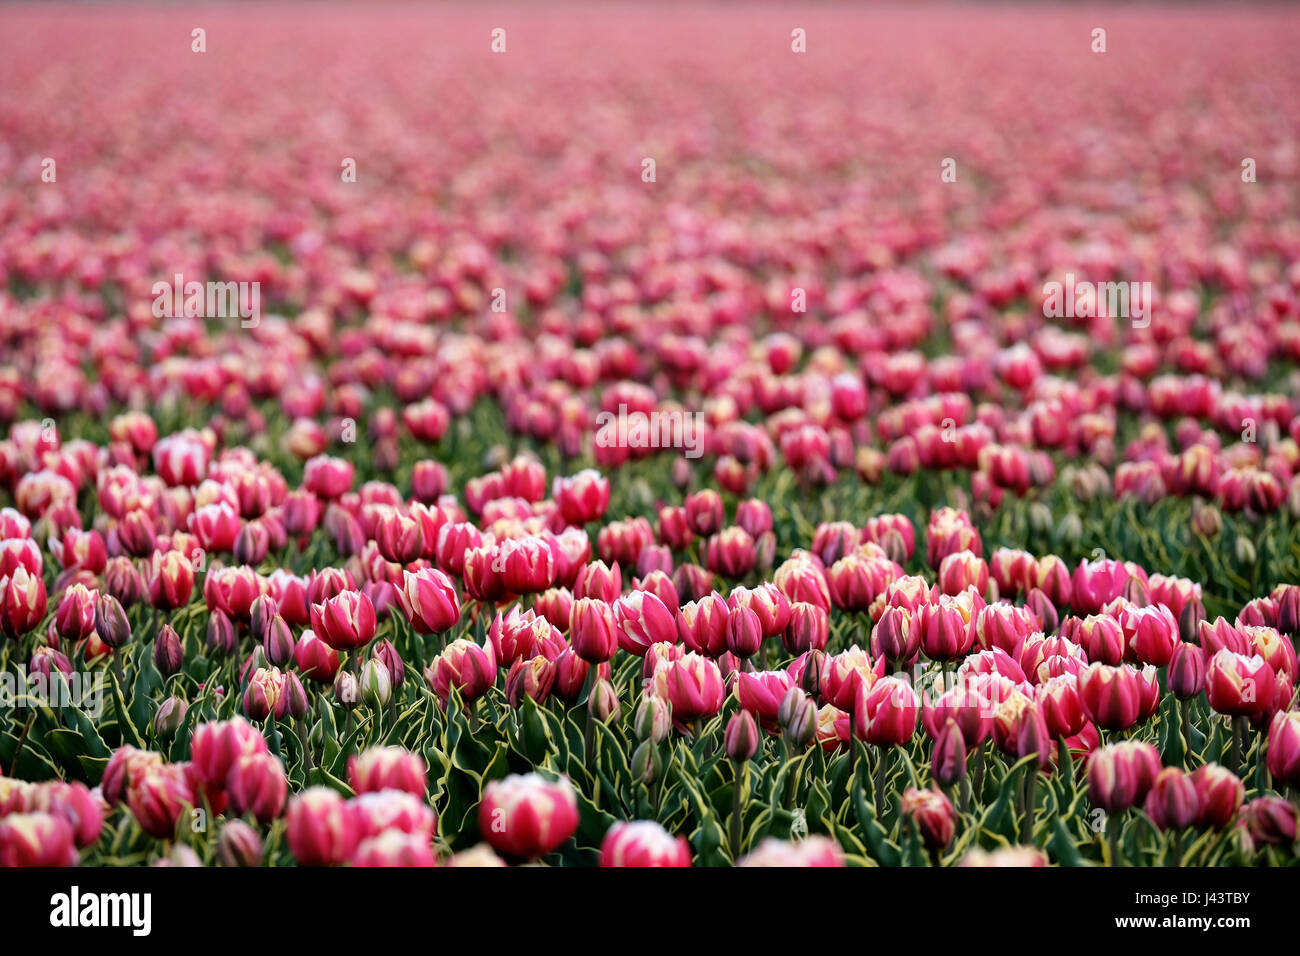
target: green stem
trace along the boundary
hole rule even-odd
[[[1183,754],[1183,769],[1189,769],[1191,750],[1191,724],[1190,713],[1191,699],[1184,699],[1179,702],[1181,733],[1184,741]]]
[[[131,721],[127,712],[122,691],[125,681],[121,659],[123,651],[120,647],[110,652],[111,668],[113,679],[114,701],[119,724],[125,726],[135,740],[137,746],[141,749],[147,749],[147,745],[142,739]],[[125,734],[119,725],[119,733],[125,741]]]
[[[889,759],[891,754],[891,749],[887,747],[881,747],[877,763],[874,790],[876,815],[878,820],[883,820],[885,805],[885,791]]]
[[[301,718],[295,721],[295,727],[297,735],[301,745],[306,771],[306,777],[309,784],[311,772],[314,768],[314,761],[308,733],[307,733],[305,721]]]
[[[36,708],[32,708],[16,747],[9,772],[9,777],[15,778],[17,775],[18,762],[35,720],[37,712]]]
[[[1233,774],[1239,776],[1240,764],[1241,734],[1241,723],[1244,718],[1234,716],[1231,720],[1231,733],[1230,754],[1228,768]]]
[[[1025,774],[1022,780],[1022,806],[1023,820],[1021,830],[1021,843],[1028,845],[1033,844],[1033,820],[1036,802],[1036,786],[1037,768],[1031,765],[1025,768]]]
[[[735,769],[735,779],[733,791],[732,811],[730,821],[730,840],[733,862],[739,859],[741,847],[742,815],[742,794],[748,770],[748,762],[736,761],[734,765]]]
[[[584,735],[584,766],[589,773],[592,769],[594,760],[594,730],[595,720],[591,705],[591,697],[597,681],[599,666],[591,665],[588,670],[586,692],[586,721]]]

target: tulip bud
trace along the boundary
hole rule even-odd
[[[1038,535],[1050,534],[1055,524],[1055,519],[1049,506],[1042,502],[1033,502],[1030,506],[1028,516],[1031,529]]]
[[[283,673],[276,668],[258,667],[253,670],[243,697],[243,711],[254,720],[264,720],[273,715],[278,715],[278,706],[283,687]]]
[[[261,645],[256,645],[241,670],[241,676],[245,676],[259,669],[266,669],[271,666]]]
[[[225,823],[220,832],[218,844],[218,856],[223,866],[230,867],[255,867],[261,865],[263,849],[260,837],[250,825],[241,820],[235,819]]]
[[[1069,546],[1077,545],[1083,534],[1083,528],[1081,519],[1077,513],[1069,512],[1061,519],[1059,527],[1059,537],[1061,542]]]
[[[610,680],[598,680],[594,686],[588,700],[588,706],[594,718],[601,723],[607,723],[617,718],[621,711],[620,701],[616,690]]]
[[[179,672],[183,664],[184,657],[182,645],[176,631],[168,624],[164,624],[155,639],[153,651],[153,660],[156,668],[163,677],[169,677]]]
[[[942,850],[950,844],[955,834],[956,818],[952,805],[944,794],[935,790],[923,790],[908,788],[903,795],[900,805],[901,815],[912,822],[926,847],[932,851]]]
[[[742,605],[731,609],[726,626],[726,639],[728,649],[738,657],[743,659],[751,657],[758,653],[763,639],[760,621],[756,613],[748,607]]]
[[[638,707],[633,722],[634,730],[638,739],[655,743],[659,743],[666,739],[672,728],[671,705],[667,699],[652,694],[644,697]]]
[[[109,559],[104,571],[105,590],[117,598],[124,607],[130,607],[144,599],[147,589],[137,570],[128,557],[118,556]]]
[[[1199,596],[1194,595],[1186,601],[1179,615],[1179,629],[1181,641],[1195,644],[1199,639],[1199,632],[1200,624],[1207,620],[1207,615],[1203,604]]]
[[[265,560],[270,544],[270,533],[261,521],[248,521],[243,524],[235,540],[233,547],[234,557],[239,564],[256,568]]]
[[[964,778],[967,772],[967,751],[965,741],[959,725],[954,719],[948,718],[934,741],[932,760],[932,775],[936,782],[946,786],[955,784]]]
[[[184,722],[187,711],[187,704],[182,698],[173,695],[162,702],[156,711],[153,723],[154,736],[159,740],[171,740]]]
[[[1201,766],[1191,775],[1197,790],[1199,805],[1197,825],[1204,828],[1222,829],[1228,825],[1236,815],[1244,796],[1244,784],[1234,774],[1218,764],[1210,763]]]
[[[920,630],[913,627],[912,615],[905,607],[885,607],[871,634],[871,651],[878,656],[884,656],[887,660],[897,662],[906,661],[915,655],[920,645]]]
[[[1167,668],[1167,680],[1169,689],[1180,699],[1188,699],[1197,696],[1204,687],[1206,664],[1203,649],[1194,643],[1180,642],[1175,647]]]
[[[1300,642],[1300,586],[1294,585],[1290,585],[1282,587],[1282,592],[1278,600],[1277,630]]]
[[[284,714],[293,719],[301,719],[307,712],[309,705],[305,689],[296,672],[287,670],[284,674],[284,684],[280,701]]]
[[[1283,847],[1290,851],[1296,842],[1300,813],[1287,799],[1275,796],[1261,796],[1251,801],[1241,808],[1240,814],[1250,838],[1255,844]]]
[[[1040,588],[1033,588],[1028,594],[1025,601],[1025,607],[1031,610],[1038,618],[1040,625],[1040,630],[1046,635],[1052,635],[1059,627],[1059,614],[1054,604]]]
[[[647,785],[653,784],[662,772],[662,757],[654,741],[647,739],[641,742],[633,753],[631,767],[633,778]]]
[[[1159,752],[1150,743],[1125,741],[1095,750],[1090,754],[1087,765],[1087,777],[1089,798],[1093,806],[1112,812],[1121,812],[1143,801],[1150,790],[1160,770]]]
[[[752,714],[747,711],[740,711],[730,719],[724,732],[724,751],[733,762],[740,763],[746,762],[754,756],[759,743],[758,728]]]
[[[1148,585],[1140,578],[1130,575],[1124,587],[1123,596],[1129,602],[1140,607],[1146,607],[1151,603]]]
[[[1145,810],[1157,827],[1166,830],[1178,830],[1190,826],[1196,821],[1199,810],[1199,801],[1195,784],[1192,777],[1179,768],[1168,767],[1159,772],[1146,799]]]
[[[1251,565],[1255,564],[1257,558],[1256,549],[1251,539],[1244,535],[1239,535],[1235,544],[1235,555],[1237,563],[1241,565]]]
[[[1194,531],[1207,538],[1214,538],[1221,532],[1223,520],[1221,513],[1217,507],[1212,505],[1205,505],[1194,508],[1191,517],[1191,524]]]
[[[828,658],[824,651],[815,648],[806,655],[805,667],[800,684],[802,689],[815,699],[819,699],[823,674],[828,664]]]
[[[817,709],[814,701],[798,687],[792,687],[784,696],[778,709],[778,722],[784,737],[791,746],[799,748],[807,746],[816,734],[817,726]]]
[[[360,689],[356,677],[347,671],[340,671],[334,680],[334,694],[337,701],[346,709],[350,710],[356,707],[360,701]]]
[[[405,675],[405,665],[395,646],[388,639],[372,644],[371,655],[382,662],[388,670],[393,687],[400,687],[404,681]]]
[[[104,644],[115,649],[123,646],[131,639],[132,633],[130,623],[120,602],[109,593],[100,593],[95,605],[95,632]]]
[[[249,607],[249,632],[254,642],[259,644],[264,643],[272,622],[278,611],[276,600],[268,595],[260,595],[254,599]]]
[[[273,615],[269,623],[267,623],[261,645],[269,662],[276,667],[284,667],[293,657],[295,643],[288,625],[278,613]]]
[[[205,639],[207,646],[218,653],[223,654],[233,653],[237,645],[237,635],[232,621],[223,611],[215,610],[210,613]]]
[[[370,708],[380,708],[386,706],[392,697],[391,678],[385,665],[378,659],[371,657],[362,664],[359,681],[361,698]]]

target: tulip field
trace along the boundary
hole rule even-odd
[[[1300,13],[1287,5],[809,5],[14,5],[0,17],[0,866],[464,866],[1199,867],[1295,865],[1300,786]]]

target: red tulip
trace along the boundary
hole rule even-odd
[[[935,604],[924,604],[918,607],[913,624],[919,638],[921,650],[932,660],[947,661],[962,658],[969,650],[976,635],[969,619],[955,600],[945,595]]]
[[[157,767],[145,774],[139,782],[127,792],[127,804],[142,830],[153,837],[171,839],[174,835],[182,814],[196,806],[196,799],[186,779],[184,768],[177,764],[165,764]]]
[[[283,766],[279,759],[267,753],[244,755],[232,765],[226,786],[229,794],[231,808],[238,814],[250,814],[264,826],[280,816],[287,798],[288,785]]]
[[[609,504],[610,490],[609,482],[597,472],[589,469],[570,477],[555,479],[553,494],[564,520],[570,524],[580,526],[597,520],[603,516]]]
[[[426,683],[445,705],[449,701],[452,688],[458,689],[464,701],[473,701],[483,695],[496,682],[497,666],[491,643],[483,648],[468,639],[462,638],[453,642],[426,668],[424,675]]]
[[[1206,692],[1211,708],[1218,713],[1233,716],[1257,717],[1264,714],[1270,707],[1274,693],[1275,677],[1273,669],[1258,655],[1248,656],[1224,649],[1217,652],[1209,661],[1206,673]]]
[[[721,673],[714,661],[690,651],[677,660],[663,662],[656,667],[650,685],[652,692],[670,702],[674,719],[684,723],[717,715],[726,694]]]
[[[19,812],[0,817],[0,867],[39,867],[76,866],[79,861],[73,828],[66,819],[56,814],[41,812]]]
[[[858,684],[859,690],[854,709],[855,733],[869,743],[878,746],[903,746],[910,740],[916,729],[919,709],[919,697],[908,682],[894,677],[881,677],[868,688],[863,682]]]
[[[1093,751],[1088,758],[1087,767],[1089,798],[1093,806],[1112,812],[1120,812],[1142,802],[1153,785],[1160,770],[1159,754],[1151,743],[1126,741]]]
[[[1157,827],[1166,830],[1179,830],[1192,825],[1197,819],[1199,812],[1199,799],[1195,783],[1192,777],[1179,768],[1170,767],[1160,770],[1146,799],[1145,810]]]
[[[1080,672],[1077,679],[1079,699],[1089,718],[1105,729],[1124,730],[1138,723],[1142,702],[1136,671],[1128,666],[1116,667],[1095,662]]]
[[[189,602],[193,590],[195,571],[190,559],[175,550],[164,552],[154,552],[145,571],[145,578],[151,604],[157,609],[167,611],[182,607]]]
[[[400,790],[381,790],[360,793],[348,805],[356,826],[357,838],[365,840],[392,830],[413,836],[419,836],[427,842],[433,839],[433,835],[438,826],[438,815],[422,796]]]
[[[572,604],[569,628],[569,638],[574,651],[580,659],[593,663],[602,663],[612,659],[619,646],[621,630],[615,620],[614,612],[610,605],[599,599],[581,597]]]
[[[294,857],[301,865],[312,866],[340,865],[350,858],[358,842],[359,834],[355,812],[336,791],[322,786],[314,786],[296,795],[289,801],[285,829],[286,840]]]
[[[1198,768],[1192,775],[1198,797],[1198,810],[1197,826],[1218,829],[1226,827],[1235,817],[1244,797],[1244,785],[1238,777],[1218,764],[1208,763]]]
[[[955,835],[956,823],[956,814],[948,798],[940,791],[910,787],[904,792],[900,805],[900,814],[915,827],[927,849],[934,851],[942,850],[950,845]]]
[[[619,645],[626,651],[637,656],[644,656],[648,648],[655,643],[675,643],[678,636],[677,624],[674,613],[656,596],[646,591],[635,590],[615,601],[613,607],[614,623],[618,630]]]
[[[1267,745],[1267,766],[1274,779],[1294,785],[1300,784],[1300,712],[1292,711],[1279,711],[1274,716],[1268,732]]]
[[[377,624],[375,609],[370,599],[363,593],[356,591],[342,591],[335,596],[310,606],[310,616],[312,629],[317,636],[335,650],[344,651],[361,647],[373,640]]]
[[[478,811],[479,827],[484,837],[498,852],[520,859],[534,859],[557,850],[576,830],[579,820],[576,793],[566,777],[552,782],[535,773],[530,773],[487,782]]]
[[[191,743],[191,765],[197,778],[205,785],[218,789],[224,788],[231,768],[240,759],[245,756],[268,753],[267,743],[261,732],[242,718],[236,717],[226,721],[211,721],[198,725],[194,731]]]
[[[397,592],[398,601],[412,626],[419,633],[426,634],[443,632],[454,626],[460,619],[461,611],[455,587],[445,573],[437,569],[425,567],[416,572],[404,571],[402,588]]]
[[[691,867],[691,849],[685,837],[674,837],[654,821],[617,822],[609,828],[602,842],[599,864],[604,867]]]
[[[597,560],[584,565],[578,570],[573,583],[573,591],[575,598],[591,598],[598,599],[610,604],[617,600],[622,590],[621,573],[617,561],[611,566]]]
[[[438,865],[428,837],[408,834],[397,830],[386,830],[375,836],[362,840],[357,846],[350,859],[351,865],[361,867],[433,867]]]

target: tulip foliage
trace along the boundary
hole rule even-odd
[[[959,45],[895,12],[822,11],[797,51],[784,15],[762,10],[734,29],[704,9],[674,12],[673,61],[650,54],[662,18],[633,7],[537,45],[538,13],[512,10],[497,57],[466,10],[407,11],[449,44],[434,57],[401,19],[330,9],[306,24],[273,10],[210,11],[207,52],[158,56],[167,29],[137,10],[114,43],[36,10],[0,13],[27,37],[2,69],[45,78],[0,92],[0,223],[0,865],[623,866],[1292,865],[1300,820],[1300,390],[1300,198],[1292,175],[1300,117],[1283,13],[1112,11],[1111,35],[1166,38],[1136,60],[1117,39],[1103,71],[1054,48],[1076,25],[1061,13],[956,10]],[[232,318],[149,291],[179,275],[259,284],[261,312]],[[1138,316],[1051,298],[1076,282],[1159,280],[1162,293]],[[988,96],[992,75],[1027,84],[1032,96]],[[336,51],[330,83],[321,83],[315,49]],[[85,70],[40,73],[71,50]],[[1032,169],[1005,144],[1032,144]],[[1006,46],[1016,29],[1044,39]]]

